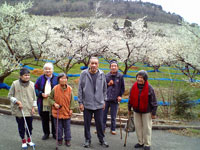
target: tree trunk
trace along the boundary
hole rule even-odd
[[[3,83],[5,78],[11,74],[11,72],[5,72],[1,75],[0,76],[0,83]]]

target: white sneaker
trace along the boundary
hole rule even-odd
[[[22,143],[22,149],[27,149],[28,147],[27,148],[27,143]]]
[[[22,149],[27,149],[28,148],[27,145],[26,139],[22,139]]]
[[[32,142],[28,142],[27,144],[32,147],[34,147],[36,145]]]

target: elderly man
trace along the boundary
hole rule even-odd
[[[142,70],[138,72],[136,76],[136,81],[132,87],[130,93],[128,105],[129,111],[129,116],[131,112],[131,108],[133,108],[134,112],[134,118],[135,128],[137,136],[138,142],[135,146],[135,148],[140,148],[144,147],[144,150],[150,150],[151,143],[152,123],[152,119],[155,119],[156,117],[157,104],[156,97],[154,91],[154,90],[147,80],[148,78],[147,72],[143,70]]]
[[[57,86],[57,77],[53,75],[53,64],[51,63],[45,63],[44,67],[43,68],[44,74],[39,77],[36,81],[35,86],[36,96],[37,94],[38,100],[37,98],[38,111],[42,121],[42,126],[44,134],[44,135],[41,140],[45,140],[49,138],[50,130],[49,123],[50,117],[51,119],[52,134],[54,139],[56,138],[56,134],[54,125],[53,118],[50,111],[51,111],[51,107],[47,98],[50,94],[51,91],[56,84]]]
[[[115,132],[116,124],[116,118],[118,107],[119,104],[122,98],[123,92],[124,94],[125,88],[124,79],[122,74],[118,72],[118,64],[116,60],[111,60],[110,63],[110,72],[106,74],[107,88],[107,97],[104,113],[103,124],[104,122],[104,132],[106,127],[107,115],[110,107],[111,123],[111,131],[110,131],[112,135],[116,135],[116,130]]]
[[[107,87],[105,75],[102,71],[98,69],[99,65],[99,61],[97,57],[91,57],[90,60],[89,65],[89,69],[83,70],[80,76],[79,86],[78,95],[78,99],[80,110],[83,111],[84,117],[84,129],[85,141],[84,146],[85,148],[89,148],[91,143],[91,139],[90,126],[93,114],[94,114],[95,123],[97,131],[97,135],[99,139],[100,144],[104,147],[109,147],[109,145],[104,141],[103,122],[103,110],[105,106],[106,95]]]

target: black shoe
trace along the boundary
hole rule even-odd
[[[88,148],[90,147],[91,143],[91,141],[90,140],[86,140],[83,146],[83,147]]]
[[[42,138],[42,140],[47,140],[49,137],[48,133],[47,135],[46,133]]]
[[[107,142],[103,141],[99,143],[101,144],[100,145],[106,148],[110,147],[109,146]]]
[[[141,145],[138,143],[133,147],[138,148],[142,148],[144,145],[143,144]]]
[[[150,150],[150,146],[144,146],[144,150]]]
[[[56,135],[54,133],[52,137],[55,139],[56,139]]]

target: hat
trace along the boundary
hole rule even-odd
[[[115,59],[112,60],[111,59],[109,63],[110,65],[114,63],[118,65],[118,64],[117,60],[113,60]]]
[[[24,68],[20,69],[20,76],[23,76],[25,74],[30,74],[30,72],[27,68]]]
[[[149,80],[148,79],[148,75],[146,71],[145,70],[141,70],[137,72],[139,73],[136,74],[136,79],[138,75],[142,76],[145,81]]]

